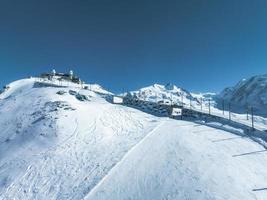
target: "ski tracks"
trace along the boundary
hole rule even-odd
[[[156,130],[160,128],[164,123],[164,121],[163,121],[158,125],[151,131],[140,141],[125,153],[125,154],[120,161],[117,162],[109,171],[92,189],[90,191],[83,199],[84,200],[89,199],[90,197],[101,185],[109,176],[112,172],[114,170],[118,167],[119,167],[120,164],[124,162],[131,153],[133,151],[139,147],[140,146],[154,134]]]

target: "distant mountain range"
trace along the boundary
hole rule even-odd
[[[230,102],[237,108],[244,109],[244,108],[253,106],[256,110],[257,112],[262,113],[267,113],[267,74],[263,75],[260,75],[254,76],[250,78],[241,80],[235,86],[226,88],[216,97],[220,100],[224,99],[225,101]]]
[[[131,97],[136,98],[147,101],[157,102],[161,101],[175,104],[184,105],[182,104],[190,105],[190,104],[194,107],[199,107],[201,103],[205,106],[208,106],[209,101],[214,108],[222,109],[224,101],[224,107],[227,111],[230,102],[232,111],[239,113],[245,113],[247,109],[251,109],[252,106],[255,112],[259,115],[267,116],[267,74],[263,75],[259,75],[248,78],[240,81],[234,86],[225,88],[222,92],[218,93],[194,93],[170,83],[164,85],[158,84],[154,84],[150,86],[144,87],[138,90],[134,91],[130,91],[127,95]],[[103,93],[112,94],[99,85],[95,84],[91,85],[88,85],[89,89]],[[7,91],[5,95],[8,94],[9,87],[8,85],[3,88],[2,92]]]
[[[211,105],[220,109],[222,109],[223,101],[225,105],[225,109],[228,109],[229,102],[231,105],[231,109],[236,112],[245,113],[247,109],[253,107],[256,113],[262,115],[267,115],[267,75],[257,75],[259,76],[254,76],[248,79],[244,79],[238,82],[235,86],[226,88],[221,92],[217,94],[215,93],[192,93],[185,89],[179,87],[170,83],[166,85],[155,84],[147,87],[142,88],[136,91],[132,91],[127,94],[142,100],[157,102],[155,101],[166,101],[171,102],[177,104],[190,104],[190,100],[193,107],[199,106],[201,102],[207,106],[209,99],[211,100]]]

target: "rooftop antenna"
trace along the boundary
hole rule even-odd
[[[74,74],[72,70],[71,69],[69,73],[70,79],[73,79],[73,74]]]

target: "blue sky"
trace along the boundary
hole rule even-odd
[[[197,0],[133,0],[48,0],[44,1],[30,0],[21,1],[17,0],[1,0],[0,5],[0,66],[1,70],[0,79],[0,84],[4,85],[14,80],[48,71],[54,68],[58,71],[67,71],[71,69],[87,82],[92,83],[97,83],[113,91],[132,90],[155,83],[172,83],[192,91],[208,91],[219,92],[225,87],[235,84],[240,79],[254,75],[267,73],[267,0],[226,0],[222,1],[206,0],[201,1]]]

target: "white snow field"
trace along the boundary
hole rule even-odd
[[[197,123],[154,116],[126,106],[111,104],[104,98],[102,94],[111,94],[99,86],[93,84],[90,90],[86,90],[75,84],[62,85],[55,83],[38,83],[35,78],[18,80],[10,84],[10,88],[0,95],[0,199],[7,200],[79,200],[84,199],[88,200],[108,199],[120,200],[131,199],[141,200],[190,199],[239,199],[267,199],[267,152],[264,147],[244,135],[241,130],[240,135],[236,135],[225,130],[221,130]]]
[[[264,190],[266,186],[267,174],[265,167],[267,160],[267,153],[264,148],[246,138],[240,137],[227,132],[189,122],[170,120],[164,119],[159,127],[151,133],[141,142],[125,155],[122,161],[114,167],[111,171],[88,195],[85,199],[89,200],[96,199],[191,199],[233,199],[237,200],[244,199],[267,199],[267,190]]]

